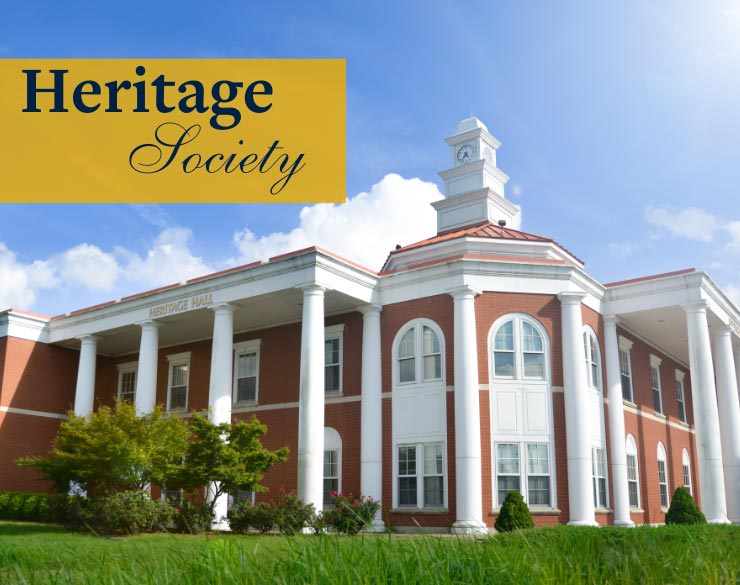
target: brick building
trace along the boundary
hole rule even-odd
[[[626,525],[662,522],[674,488],[687,485],[711,522],[740,522],[740,415],[737,380],[740,369],[740,312],[705,273],[689,270],[603,285],[588,275],[581,260],[551,239],[520,231],[520,209],[504,197],[507,176],[495,165],[498,142],[478,119],[463,120],[448,140],[452,167],[442,173],[447,197],[436,204],[439,231],[433,238],[391,251],[380,273],[314,247],[51,318],[11,309],[0,314],[0,490],[44,490],[35,473],[12,463],[18,456],[45,452],[68,408],[82,415],[119,397],[132,400],[143,413],[160,404],[180,416],[203,410],[216,422],[257,416],[268,428],[267,447],[290,446],[290,460],[271,469],[265,480],[273,495],[279,487],[297,489],[301,498],[321,508],[327,492],[336,489],[371,495],[384,504],[375,524],[477,533],[491,527],[506,492],[518,488],[531,508],[536,524]]]

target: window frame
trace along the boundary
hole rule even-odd
[[[637,445],[633,435],[632,434],[628,434],[625,441],[625,450],[627,466],[628,502],[631,509],[640,509],[640,486],[639,465]],[[630,496],[629,485],[634,483],[635,487],[636,501],[635,505],[629,500]],[[630,480],[630,468],[629,457],[634,461],[634,470],[635,478]]]
[[[324,352],[325,386],[324,391],[326,396],[339,396],[343,395],[343,366],[344,356],[343,343],[345,323],[324,327]],[[335,339],[338,340],[338,363],[330,364],[326,364],[326,343]],[[338,377],[338,388],[330,390],[326,389],[326,380],[328,379],[326,375],[326,369],[330,367],[338,367],[339,372]]]
[[[548,348],[549,350],[549,338],[544,330],[538,322],[527,315],[514,313],[505,315],[504,318],[498,320],[491,329],[489,345],[490,349],[490,377],[497,381],[547,382],[550,378]],[[496,374],[496,353],[508,353],[512,354],[514,373],[510,376]],[[525,354],[536,354],[542,356],[542,376],[526,376]],[[524,340],[524,327],[525,323],[537,333],[542,349],[538,351],[525,351]],[[500,330],[511,322],[512,325],[512,349],[496,349],[496,337]]]
[[[261,339],[254,339],[245,341],[239,342],[233,344],[233,369],[232,392],[232,402],[233,406],[251,405],[258,404],[259,398],[260,365],[261,353]],[[240,356],[250,355],[255,353],[256,359],[255,386],[255,396],[253,400],[238,400],[238,386],[239,376],[238,361]]]
[[[684,486],[688,489],[690,494],[691,494],[693,498],[693,484],[691,472],[691,464],[690,455],[685,447],[682,451],[682,467],[684,482]]]
[[[667,458],[665,448],[662,442],[658,442],[657,451],[658,482],[659,486],[660,501],[662,510],[667,510],[670,504],[670,495],[668,479]],[[662,465],[662,481],[661,478],[661,463]],[[665,505],[664,502],[664,493],[665,495]]]
[[[631,350],[633,346],[633,342],[623,336],[619,336],[619,351],[620,373],[620,380],[622,391],[622,399],[634,405],[634,389],[631,360]],[[625,378],[627,379],[629,390],[629,398],[625,397]],[[626,367],[626,372],[622,370],[624,364]],[[624,361],[622,358],[623,354],[625,357]]]
[[[341,436],[336,429],[329,427],[324,427],[324,455],[322,471],[322,494],[324,494],[324,482],[328,479],[336,479],[337,483],[337,489],[329,491],[342,492],[342,468],[343,444]],[[327,477],[325,465],[326,465],[325,459],[327,453],[336,453],[336,463],[337,475]],[[323,509],[331,508],[331,502],[322,499]]]
[[[189,389],[191,374],[191,351],[175,354],[171,354],[166,356],[168,364],[167,404],[167,412],[185,412],[188,410],[189,394]],[[171,408],[173,374],[174,368],[179,365],[186,365],[188,370],[187,375],[187,382],[185,385],[185,404],[183,408]]]
[[[122,401],[123,377],[127,374],[134,373],[134,388],[131,399],[131,404],[136,404],[136,393],[138,382],[138,361],[131,362],[121,363],[117,364],[118,376],[117,399],[118,401]]]
[[[493,470],[494,482],[493,495],[496,507],[500,509],[505,498],[500,492],[500,477],[517,477],[519,486],[517,489],[530,508],[542,510],[552,509],[554,505],[554,482],[552,446],[550,442],[539,440],[509,440],[503,439],[495,442],[493,450],[494,462]],[[501,460],[499,456],[499,445],[517,446],[518,459],[518,473],[503,473],[499,471],[499,464]],[[529,473],[529,446],[546,446],[548,469],[548,474],[538,473]],[[531,477],[548,477],[548,503],[542,504],[530,503],[530,481]]]
[[[606,450],[603,445],[593,445],[591,450],[592,470],[592,484],[594,500],[594,508],[600,510],[609,509],[609,497]],[[603,489],[603,502],[602,499],[602,487]]]
[[[448,478],[447,445],[445,440],[431,440],[429,441],[407,442],[399,442],[395,445],[394,462],[394,493],[396,508],[404,510],[416,510],[437,511],[441,513],[448,510]],[[427,447],[440,447],[442,456],[442,505],[428,505],[425,500],[426,477],[439,477],[439,474],[425,474],[425,456]],[[401,478],[415,478],[416,484],[416,504],[400,504],[400,482]],[[399,453],[401,448],[413,448],[415,456],[415,474],[400,475],[400,460]]]
[[[403,325],[397,332],[392,348],[392,372],[394,383],[394,388],[407,388],[416,385],[430,385],[443,383],[446,379],[446,352],[445,337],[441,329],[434,321],[424,318],[416,318]],[[436,354],[424,354],[423,345],[423,337],[424,327],[428,327],[436,336],[439,344],[440,368],[440,378],[424,378],[424,355],[438,355]],[[411,329],[413,332],[414,352],[412,357],[399,358],[399,352],[402,341]],[[400,361],[414,359],[414,380],[401,381],[401,372]]]
[[[584,350],[584,356],[586,368],[586,380],[588,389],[603,394],[603,368],[601,352],[598,339],[593,329],[589,326],[584,326],[583,330]],[[598,373],[594,382],[594,368]]]
[[[650,356],[651,378],[651,384],[654,412],[664,416],[664,408],[662,392],[662,386],[660,370],[660,366],[662,362],[662,359],[652,354]],[[656,394],[657,396],[659,409],[655,408],[656,404]],[[656,380],[657,382],[657,388],[656,385]]]
[[[686,407],[685,390],[685,383],[684,385],[685,374],[682,370],[675,369],[676,395],[679,421],[688,424],[688,420]]]

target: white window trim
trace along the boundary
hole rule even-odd
[[[593,329],[589,326],[583,326],[583,335],[588,336],[589,341],[593,340],[595,354],[590,356],[591,345],[589,344],[584,346],[587,353],[584,357],[586,368],[586,376],[587,388],[602,395],[603,397],[603,362],[598,338]],[[594,364],[598,367],[598,374],[595,387],[592,383],[592,373],[591,369]]]
[[[684,400],[679,400],[678,390],[676,388],[676,395],[677,403],[682,403],[683,407],[684,417],[681,419],[679,410],[679,420],[684,423],[688,423],[688,414],[686,400],[685,374],[686,373],[682,371],[677,369],[675,371],[675,379],[677,383],[680,383],[681,387],[681,396]]]
[[[446,440],[436,440],[432,439],[427,441],[408,442],[404,441],[397,442],[394,446],[393,465],[393,497],[394,509],[405,510],[422,510],[442,513],[448,511],[448,467],[447,444]],[[424,497],[424,446],[441,445],[442,449],[443,506],[425,506]],[[417,502],[416,506],[404,504],[402,507],[398,502],[398,452],[401,447],[415,447],[416,459],[416,488]]]
[[[640,509],[641,502],[640,487],[639,460],[639,454],[636,441],[632,434],[628,434],[625,441],[625,451],[626,455],[633,455],[635,462],[635,466],[637,502],[637,506],[631,506],[632,509]],[[628,465],[627,467],[628,487],[630,482],[628,473],[629,467]],[[629,453],[630,449],[630,444],[634,450],[634,453]],[[628,492],[628,502],[629,500],[629,490]]]
[[[652,370],[657,368],[658,394],[659,396],[660,410],[655,410],[656,414],[664,415],[664,406],[662,392],[662,386],[660,368],[662,361],[662,359],[658,357],[653,354],[650,355],[651,375],[651,398],[653,398],[652,393],[654,391],[652,379]]]
[[[345,325],[344,323],[336,325],[324,327],[324,343],[335,338],[339,340],[339,387],[336,391],[332,391],[326,394],[333,396],[342,396],[344,388],[343,385],[343,364],[344,360],[343,343]]]
[[[622,336],[619,336],[619,351],[625,353],[627,357],[627,366],[629,374],[630,396],[629,400],[622,398],[628,402],[634,404],[634,392],[633,373],[631,361],[631,351],[634,344],[632,341]],[[620,383],[621,381],[621,361],[620,363]]]
[[[138,385],[138,361],[122,363],[117,364],[118,376],[118,383],[117,398],[120,402],[121,398],[123,376],[124,374],[134,372],[136,380],[134,391],[133,403],[135,403],[136,397],[136,385]]]
[[[404,324],[397,332],[392,347],[392,372],[394,388],[407,388],[416,386],[445,384],[446,376],[446,352],[445,337],[440,327],[432,320],[425,318],[416,318]],[[429,379],[425,380],[423,374],[423,326],[429,327],[437,335],[440,345],[440,378]],[[398,353],[400,342],[407,332],[414,328],[414,339],[415,381],[400,382],[400,373]]]
[[[536,510],[548,510],[556,508],[556,491],[553,455],[553,446],[551,441],[538,440],[536,438],[512,440],[501,439],[494,442],[493,449],[494,464],[493,469],[493,499],[499,510],[504,501],[498,501],[498,444],[517,444],[519,454],[519,478],[520,494],[529,507]],[[546,445],[548,449],[549,485],[549,494],[550,504],[529,504],[529,479],[530,475],[528,471],[528,445]],[[544,474],[532,474],[532,477],[544,477]],[[513,474],[501,474],[508,476],[513,476]]]
[[[670,505],[671,497],[669,479],[669,475],[667,463],[667,454],[664,446],[662,442],[659,442],[657,448],[658,481],[659,485],[659,498],[660,496],[660,486],[664,484],[660,480],[660,471],[659,467],[661,462],[663,463],[665,479],[667,505],[664,507],[661,500],[661,510],[667,510]]]
[[[257,404],[259,400],[260,361],[260,357],[261,339],[255,339],[251,340],[239,342],[233,344],[233,371],[232,394],[232,402],[234,406],[247,404],[252,405]],[[239,356],[245,354],[256,353],[256,364],[255,397],[254,401],[247,401],[237,402],[238,392],[238,369],[237,364]]]
[[[540,323],[528,315],[519,313],[509,313],[496,320],[489,333],[489,361],[490,375],[497,383],[503,381],[534,383],[544,383],[550,379],[549,361],[549,337]],[[524,376],[524,353],[522,337],[523,323],[531,325],[539,335],[543,345],[543,378]],[[514,339],[514,350],[513,348],[515,376],[497,376],[495,370],[495,337],[499,329],[510,321],[514,322],[511,329]],[[525,352],[529,353],[539,353],[537,352]]]
[[[337,492],[342,492],[342,476],[343,454],[343,442],[341,436],[337,430],[332,427],[324,427],[324,453],[331,451],[337,451]],[[323,480],[327,478],[322,474],[322,494],[323,492]],[[323,464],[323,457],[322,459],[322,466]]]
[[[686,482],[686,475],[687,474],[683,473],[684,477],[684,485],[689,491],[693,498],[693,480],[691,472],[691,464],[690,455],[685,447],[682,452],[682,473],[684,467],[688,467],[688,485]]]
[[[602,476],[597,475],[597,470],[594,466],[594,460],[595,452],[599,452],[603,458],[603,478],[605,486],[604,496],[606,501],[602,502],[598,502],[594,501],[594,505],[597,510],[608,510],[610,505],[609,481],[608,470],[608,462],[605,444],[594,444],[591,449],[592,465],[592,489],[595,489],[597,500],[599,495],[598,480],[602,478]]]
[[[189,396],[189,389],[191,374],[192,374],[190,364],[191,356],[192,352],[188,351],[182,353],[167,355],[166,358],[168,362],[168,374],[167,397],[167,411],[182,412],[188,410]],[[184,364],[188,366],[188,373],[185,397],[185,407],[182,409],[174,409],[170,408],[172,383],[172,374],[174,366]]]

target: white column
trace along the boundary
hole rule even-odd
[[[740,403],[738,392],[735,361],[733,355],[731,329],[728,325],[724,325],[713,330],[713,340],[717,389],[720,435],[725,485],[727,515],[730,521],[735,524],[740,523]]]
[[[303,288],[303,306],[300,373],[299,423],[298,436],[298,496],[305,503],[313,504],[317,512],[323,508],[324,394],[325,367],[324,369],[324,288],[316,285],[310,285]]]
[[[87,335],[79,338],[81,344],[76,387],[74,407],[74,413],[80,416],[85,416],[93,412],[94,404],[95,380],[97,344],[99,337],[92,335]]]
[[[233,315],[235,308],[227,303],[211,307],[214,312],[214,322],[209,391],[209,420],[215,424],[231,423],[232,385],[233,359]],[[221,520],[227,516],[228,495],[224,494],[218,499],[214,508],[215,517],[212,527],[219,529],[228,529],[228,523]],[[208,485],[207,499],[209,503],[213,501],[213,494],[217,486]]]
[[[695,428],[702,507],[703,511],[709,523],[727,523],[726,503],[719,424],[719,418],[706,309],[708,305],[703,301],[682,306],[687,315],[689,356]]]
[[[619,356],[619,344],[616,327],[618,320],[616,316],[604,316],[605,335],[606,371],[607,376],[609,421],[611,454],[611,465],[613,484],[613,509],[615,526],[621,526],[634,527],[630,517],[626,457],[624,415]]]
[[[361,495],[372,497],[376,501],[382,501],[382,387],[380,306],[376,305],[370,305],[360,308],[363,316],[361,397]],[[373,530],[380,532],[385,530],[380,509],[373,522]]]
[[[153,321],[147,321],[139,324],[141,328],[141,335],[138,368],[136,380],[135,402],[138,413],[142,415],[153,412],[156,401],[156,393],[158,358],[159,345],[158,334],[160,323]]]
[[[586,295],[581,292],[564,292],[557,295],[561,303],[562,348],[568,478],[570,525],[581,525],[596,526],[592,482],[592,468],[589,421],[589,402],[587,388],[581,305],[581,301]]]
[[[477,340],[474,300],[478,292],[468,286],[452,293],[454,301],[454,381],[456,474],[456,519],[452,529],[454,533],[487,533],[487,528],[482,519],[482,485],[480,412]]]

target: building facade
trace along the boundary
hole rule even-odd
[[[85,414],[118,398],[132,400],[143,414],[160,404],[177,417],[205,411],[215,423],[257,417],[269,427],[263,444],[272,449],[288,445],[291,458],[266,474],[267,500],[281,487],[296,490],[301,498],[321,509],[329,491],[338,490],[372,496],[383,503],[375,527],[483,532],[491,528],[508,490],[519,489],[538,524],[619,525],[662,523],[674,489],[686,484],[711,523],[740,522],[740,312],[705,273],[688,270],[603,285],[587,274],[582,261],[553,240],[521,231],[520,209],[504,197],[507,177],[495,164],[499,143],[478,119],[463,120],[448,140],[451,169],[442,172],[446,198],[435,203],[439,232],[432,238],[391,251],[380,273],[316,246],[51,318],[12,309],[0,313],[0,490],[42,491],[47,488],[34,471],[15,466],[17,457],[46,452],[66,411]],[[227,506],[225,498],[216,507],[222,515]]]

